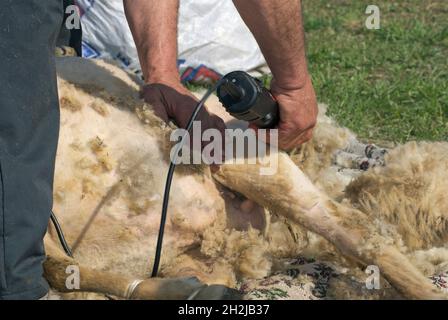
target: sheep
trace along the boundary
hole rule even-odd
[[[161,268],[161,278],[148,279],[159,225],[163,185],[172,145],[169,138],[174,126],[163,122],[154,115],[150,106],[139,99],[140,81],[109,62],[58,57],[58,79],[61,110],[61,131],[57,158],[54,194],[54,210],[59,217],[74,251],[74,259],[65,256],[57,243],[54,230],[50,227],[45,242],[48,258],[45,264],[45,276],[54,288],[62,292],[74,291],[93,292],[125,298],[156,299],[182,299],[203,288],[213,290],[203,284],[219,284],[235,288],[240,281],[263,278],[282,268],[282,259],[304,253],[322,257],[357,270],[362,266],[377,265],[392,287],[389,291],[393,297],[422,298],[447,298],[444,294],[432,285],[428,277],[446,263],[447,216],[446,209],[448,202],[443,195],[447,163],[447,143],[411,143],[388,150],[360,143],[351,131],[340,127],[325,114],[325,106],[321,105],[318,125],[312,140],[291,154],[273,152],[265,157],[278,160],[278,173],[273,176],[259,176],[260,165],[224,164],[213,175],[206,166],[180,166],[175,174]],[[66,267],[77,264],[81,271],[81,290],[69,290],[66,285]],[[230,121],[215,98],[209,104],[212,110]],[[232,120],[232,126],[245,126]],[[77,294],[66,297],[89,297]],[[258,206],[244,199],[252,199]],[[438,259],[427,258],[437,254]]]

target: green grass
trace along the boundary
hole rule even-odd
[[[342,125],[350,128],[363,139],[402,142],[413,140],[448,140],[448,1],[444,0],[429,1],[423,0],[378,1],[303,0],[304,18],[307,37],[307,48],[310,71],[319,101],[329,104],[329,113]],[[364,12],[368,4],[378,5],[381,11],[381,30],[368,30],[364,24],[367,16]]]
[[[393,1],[379,0],[358,1],[348,0],[303,0],[304,20],[307,42],[307,52],[310,71],[319,101],[329,104],[329,113],[338,123],[351,129],[362,139],[372,141],[389,141],[401,143],[412,140],[448,140],[448,0],[397,0]],[[366,15],[365,11],[368,4],[376,4],[381,10],[381,30],[368,30],[365,26]],[[269,86],[270,76],[262,78],[263,82]],[[191,90],[198,90],[202,86],[188,85]]]

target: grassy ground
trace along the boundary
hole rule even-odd
[[[319,100],[329,104],[329,113],[342,125],[349,127],[364,139],[404,142],[411,140],[448,140],[448,1],[444,0],[357,1],[331,0],[304,0],[304,14],[310,69]],[[365,26],[365,10],[368,4],[378,5],[381,11],[381,30],[368,30]]]

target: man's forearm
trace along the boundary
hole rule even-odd
[[[243,19],[254,35],[270,67],[278,86],[288,89],[295,89],[304,87],[307,75],[308,77],[305,52],[305,44],[300,0],[233,0],[234,3]]]
[[[136,44],[143,73],[146,82],[151,83],[161,82],[167,79],[179,79],[177,68],[177,27],[179,0],[124,0],[125,13]]]

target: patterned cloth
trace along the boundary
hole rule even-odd
[[[331,280],[340,276],[348,270],[326,263],[300,257],[286,262],[288,266],[284,271],[275,273],[272,275],[260,280],[246,280],[240,284],[240,289],[246,300],[313,300],[332,299],[327,294],[330,288]],[[440,289],[444,292],[448,293],[448,272],[431,276],[430,279],[436,287]],[[353,276],[351,280],[359,285],[363,284],[364,279],[354,279]],[[366,294],[365,298],[377,298],[380,296],[367,296]],[[354,299],[364,297],[354,296]]]
[[[322,299],[326,297],[331,278],[337,277],[338,273],[330,266],[324,263],[314,261],[313,259],[307,259],[301,257],[286,261],[287,268],[283,271],[274,273],[274,274],[261,280],[252,280],[244,281],[240,287],[240,291],[244,294],[246,299],[251,300],[315,300]]]
[[[440,274],[431,276],[430,278],[433,282],[434,285],[443,291],[443,292],[448,293],[448,272],[447,272]]]

